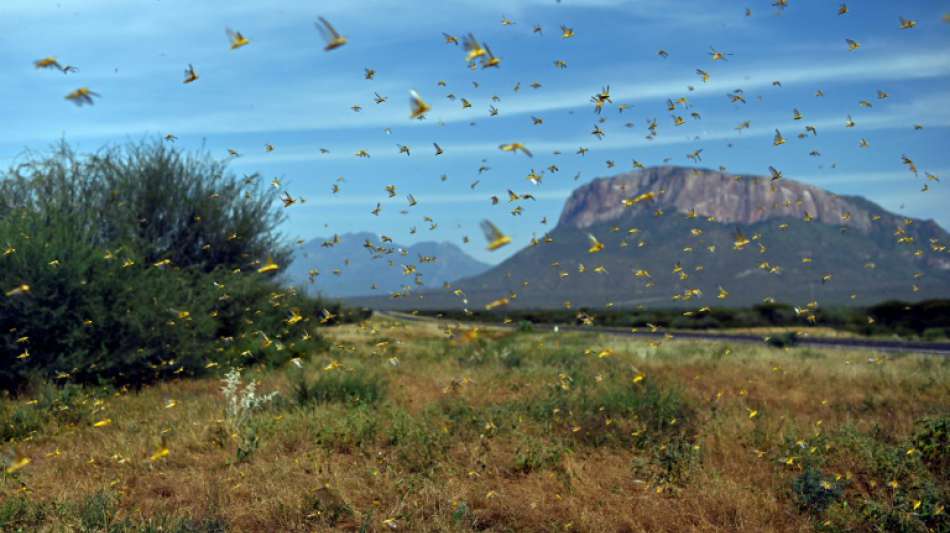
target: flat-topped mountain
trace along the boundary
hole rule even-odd
[[[846,197],[838,196],[817,187],[790,180],[728,174],[711,170],[670,166],[648,168],[642,171],[597,179],[575,191],[566,202],[559,224],[583,229],[598,223],[607,222],[647,209],[663,209],[684,213],[694,212],[697,216],[714,218],[722,223],[754,224],[766,220],[785,217],[798,218],[809,216],[816,222],[853,227],[865,230],[870,229],[872,213],[868,207],[857,205]],[[653,193],[656,199],[631,208],[624,205],[623,200],[644,193]]]
[[[557,226],[548,234],[490,270],[456,283],[468,302],[446,291],[424,291],[379,304],[404,308],[477,307],[506,296],[517,307],[606,306],[741,306],[772,300],[801,305],[816,302],[820,305],[864,305],[887,299],[915,300],[950,296],[950,235],[934,222],[902,217],[860,197],[839,195],[789,179],[727,174],[705,169],[664,166],[592,181],[576,189],[566,202]],[[603,250],[591,254],[589,233],[604,244]]]

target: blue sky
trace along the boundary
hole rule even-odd
[[[42,149],[62,137],[87,152],[106,144],[174,133],[181,148],[205,148],[222,160],[230,147],[243,154],[230,163],[235,174],[259,172],[267,178],[280,177],[287,192],[308,201],[288,209],[287,235],[306,239],[353,231],[384,233],[403,243],[434,239],[454,242],[479,259],[496,263],[554,225],[569,191],[593,178],[631,170],[634,158],[646,164],[690,164],[685,155],[702,148],[703,166],[766,175],[771,164],[790,177],[843,194],[861,194],[893,211],[950,225],[950,153],[950,25],[943,21],[946,2],[848,1],[849,14],[837,16],[838,2],[794,0],[781,12],[767,0],[727,1],[681,0],[463,0],[424,3],[404,0],[301,2],[285,0],[4,0],[0,8],[0,95],[3,101],[0,164],[7,166],[26,149]],[[503,60],[499,69],[468,70],[462,47],[445,44],[442,31],[458,36],[472,32]],[[490,254],[477,225],[487,217],[513,236],[514,245]],[[588,99],[609,84],[614,103],[605,109],[602,141],[589,134],[598,120]],[[327,53],[313,22],[326,16],[350,43]],[[434,107],[425,121],[409,120],[408,90],[415,89]],[[94,106],[75,107],[62,97],[82,85],[102,94]],[[35,70],[32,61],[51,55],[81,70],[72,74]],[[538,197],[518,217],[504,198],[506,188]],[[676,110],[687,122],[676,127],[665,101],[686,96],[691,108]],[[225,27],[241,30],[252,43],[230,51]],[[528,145],[535,157],[500,152],[497,145],[517,141]],[[901,163],[901,154],[908,154],[922,171],[916,179]],[[193,63],[201,79],[185,86],[182,72]],[[731,104],[726,95],[738,88],[746,92],[747,104]],[[943,178],[922,193],[924,169]],[[817,127],[818,137],[795,138],[806,124]],[[712,61],[710,47],[734,54],[725,61]],[[646,140],[648,119],[658,120],[657,138]],[[784,146],[771,146],[775,127],[789,140]],[[532,168],[545,176],[535,187],[526,178]],[[917,20],[915,29],[900,30],[899,17]],[[472,102],[470,110],[447,98],[449,93]],[[574,38],[561,38],[561,23],[575,29]],[[397,198],[389,199],[384,186],[397,185]],[[862,48],[849,52],[846,37],[858,41]],[[366,66],[378,71],[374,80],[363,79]],[[695,72],[698,67],[712,76],[705,84]],[[385,104],[374,104],[374,91],[389,98]],[[332,195],[331,187],[342,175],[341,192]],[[411,156],[398,153],[398,144],[409,145]],[[746,120],[752,127],[739,133],[734,127]],[[800,122],[791,118],[795,107],[805,116]],[[489,202],[494,193],[504,199],[497,207]],[[408,207],[407,194],[414,194],[419,204]],[[554,60],[566,61],[567,69],[556,69]],[[446,151],[436,158],[433,141]],[[531,116],[544,118],[541,126],[532,125]],[[424,215],[439,223],[432,231]],[[845,128],[849,113],[857,125]],[[364,148],[371,158],[353,156]],[[379,217],[369,212],[382,202]],[[620,115],[619,103],[631,105]]]

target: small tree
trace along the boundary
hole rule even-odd
[[[160,141],[143,141],[122,146],[108,147],[86,157],[80,157],[63,141],[47,155],[26,153],[27,160],[11,169],[0,187],[0,214],[24,209],[68,217],[91,232],[86,236],[94,246],[107,247],[121,243],[148,264],[167,259],[181,268],[198,267],[207,272],[217,268],[245,268],[270,256],[280,263],[290,258],[291,248],[282,241],[277,228],[286,218],[277,201],[278,192],[273,187],[262,187],[257,174],[239,178],[226,172],[226,163],[214,160],[208,153],[186,154]]]
[[[36,374],[48,379],[140,385],[158,379],[201,374],[211,358],[228,359],[228,338],[249,338],[248,332],[265,328],[274,338],[293,334],[284,322],[290,306],[312,309],[316,304],[295,293],[284,295],[270,273],[257,273],[257,266],[269,257],[284,265],[290,258],[290,248],[276,231],[284,216],[273,187],[261,187],[256,176],[238,178],[226,172],[225,165],[206,154],[188,155],[160,142],[143,141],[81,157],[63,142],[46,155],[29,154],[0,180],[0,388],[14,389]]]

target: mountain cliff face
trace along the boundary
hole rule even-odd
[[[610,222],[646,211],[661,209],[685,214],[691,211],[700,217],[712,217],[720,223],[748,225],[779,218],[812,218],[814,222],[845,226],[867,232],[871,226],[873,215],[883,213],[881,209],[874,210],[856,205],[846,197],[840,197],[816,187],[785,179],[773,181],[768,178],[727,174],[710,170],[668,166],[663,166],[596,180],[574,191],[567,201],[558,224],[583,229],[597,224]],[[645,193],[654,193],[655,200],[628,207],[622,201]]]
[[[422,242],[409,246],[383,241],[377,235],[370,233],[348,233],[333,239],[316,238],[306,243],[297,250],[293,261],[284,275],[287,284],[308,287],[312,292],[335,298],[388,293],[408,287],[417,289],[439,287],[444,283],[484,272],[490,266],[473,259],[452,243]]]
[[[787,179],[730,175],[709,170],[678,167],[654,167],[643,171],[595,180],[577,189],[567,200],[556,229],[492,269],[456,283],[464,298],[445,291],[424,291],[373,305],[407,308],[477,308],[504,296],[510,300],[509,306],[526,307],[680,306],[685,307],[745,306],[771,300],[799,305],[870,305],[888,299],[916,300],[950,296],[950,235],[935,223],[898,216],[863,198],[838,195]],[[590,253],[589,233],[604,244],[602,252]]]

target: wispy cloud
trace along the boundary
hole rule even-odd
[[[300,208],[334,206],[352,206],[356,205],[372,207],[378,202],[385,207],[394,208],[407,208],[407,202],[404,195],[399,195],[394,198],[387,198],[385,194],[373,195],[358,194],[352,195],[343,193],[333,196],[308,199]],[[433,205],[464,204],[479,204],[490,205],[492,195],[507,199],[507,190],[493,190],[492,192],[480,191],[473,191],[467,194],[423,194],[415,196],[420,209]],[[531,193],[537,201],[563,201],[572,193],[572,189],[533,190]],[[531,200],[525,200],[528,206]]]
[[[485,116],[489,102],[488,97],[471,97],[474,109],[465,111],[457,104],[432,100],[434,108],[428,121],[409,121],[407,91],[416,84],[408,79],[390,79],[375,89],[392,99],[380,107],[364,101],[365,112],[355,114],[349,110],[355,99],[343,86],[314,80],[290,87],[277,84],[261,93],[232,95],[232,107],[243,109],[242,113],[226,110],[156,116],[144,116],[116,121],[87,123],[69,134],[74,138],[102,137],[150,132],[173,131],[179,134],[202,135],[335,130],[394,127],[434,127],[440,124],[467,122]],[[870,81],[928,79],[950,77],[950,55],[934,52],[903,54],[828,64],[798,63],[776,68],[763,65],[749,65],[723,76],[714,76],[710,83],[703,83],[696,77],[644,82],[604,75],[605,85],[609,81],[615,102],[641,103],[665,99],[675,96],[688,96],[694,103],[708,97],[724,98],[727,92],[741,87],[747,92],[770,87],[776,79],[786,86],[827,84],[839,82],[855,83]],[[599,82],[572,87],[547,89],[507,97],[497,105],[506,117],[589,107],[589,97],[600,89]],[[635,70],[634,65],[617,65],[605,70],[616,72]],[[301,113],[302,109],[323,109],[320,113]],[[686,86],[693,86],[695,91],[687,92]]]
[[[708,125],[696,123],[681,133],[668,123],[661,126],[662,134],[650,139],[645,137],[642,123],[639,132],[622,131],[599,141],[590,136],[551,139],[542,136],[519,139],[538,154],[557,152],[572,154],[580,147],[587,147],[594,153],[662,146],[688,145],[701,148],[705,142],[773,137],[776,129],[784,132],[789,137],[803,129],[806,124],[814,127],[821,133],[846,131],[846,114],[832,115],[827,113],[801,121],[787,119],[779,121],[757,121],[749,128],[738,132],[734,124],[712,123]],[[858,118],[858,131],[864,133],[898,128],[909,129],[917,121],[926,122],[929,128],[950,127],[950,98],[942,95],[933,95],[896,106],[890,110]],[[357,149],[366,149],[373,159],[403,159],[407,156],[398,152],[397,143],[329,144],[330,154],[321,153],[313,144],[282,146],[277,153],[257,154],[235,160],[235,165],[242,166],[276,163],[353,160]],[[479,156],[498,152],[498,142],[467,142],[460,140],[441,142],[444,154],[438,157],[444,159]],[[429,143],[413,147],[415,157],[434,157],[434,150]],[[695,127],[703,127],[697,133]],[[756,125],[763,122],[768,125]]]

